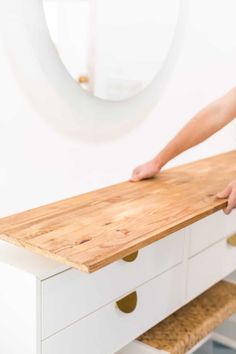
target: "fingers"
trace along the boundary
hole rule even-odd
[[[139,171],[134,172],[130,180],[130,181],[135,182],[136,182],[146,179],[150,178],[151,176],[148,175],[145,171],[141,170]]]
[[[232,191],[232,187],[233,186],[229,185],[222,191],[220,192],[215,196],[218,198],[228,198],[230,194]]]
[[[154,159],[146,163],[135,168],[130,179],[130,181],[134,182],[141,181],[141,180],[153,178],[156,174],[160,172],[160,169]]]
[[[131,182],[136,182],[140,181],[140,179],[138,175],[137,174],[133,174],[130,179]]]
[[[133,172],[131,177],[130,180],[130,181],[135,182],[137,182],[141,180],[142,179],[141,176],[141,172],[139,168],[136,168]]]
[[[230,195],[228,200],[228,204],[224,211],[226,215],[230,214],[233,209],[236,208],[236,188],[234,189],[232,189],[232,191]]]
[[[147,179],[152,178],[155,174],[154,172],[147,167],[146,166],[142,166],[135,169],[133,173],[130,181],[135,182],[136,182]]]
[[[216,195],[219,198],[228,198],[228,202],[227,206],[224,210],[224,213],[228,215],[229,214],[230,214],[233,209],[236,208],[236,183],[235,181],[231,183],[224,189],[224,190]]]

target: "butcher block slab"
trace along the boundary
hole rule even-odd
[[[118,184],[24,212],[0,219],[0,238],[9,242],[20,246],[82,271],[93,272],[138,250],[223,208],[227,206],[227,201],[215,197],[216,193],[221,190],[231,181],[236,178],[236,151],[233,151],[195,162],[169,169],[162,172],[156,178],[137,183],[127,182]]]

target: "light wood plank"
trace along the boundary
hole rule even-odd
[[[227,185],[231,180],[236,178],[236,152],[234,151],[163,171],[155,179],[143,181],[138,183],[125,182],[58,202],[1,219],[0,224],[0,238],[31,250],[35,252],[86,272],[93,272],[133,252],[223,208],[227,205],[227,201],[215,198],[215,194]]]

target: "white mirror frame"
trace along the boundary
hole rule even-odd
[[[13,70],[18,81],[41,117],[62,133],[81,140],[93,142],[110,140],[126,133],[139,124],[153,109],[170,77],[179,53],[184,35],[187,14],[188,0],[180,0],[180,9],[175,33],[171,48],[161,69],[152,82],[140,93],[135,96],[123,101],[107,101],[93,96],[78,85],[72,78],[61,61],[59,56],[51,39],[46,21],[43,4],[43,0],[6,0],[0,6],[1,32]]]

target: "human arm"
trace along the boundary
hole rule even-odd
[[[207,106],[203,109],[190,120],[168,144],[151,160],[146,163],[135,168],[131,177],[131,181],[139,181],[143,179],[150,178],[158,174],[162,167],[168,162],[185,151],[199,144],[207,139],[232,121],[236,116],[236,87],[235,87],[222,97]]]

